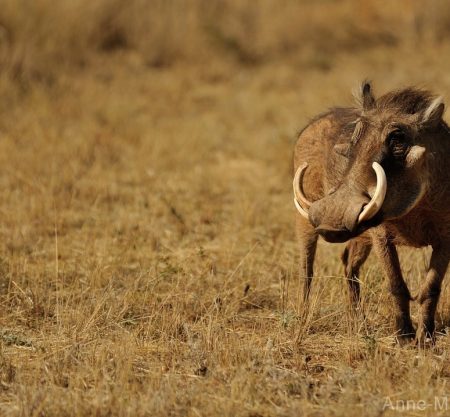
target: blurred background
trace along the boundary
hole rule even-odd
[[[180,64],[208,64],[217,60],[232,60],[236,65],[258,66],[289,59],[297,67],[311,67],[324,72],[331,71],[342,54],[360,55],[374,49],[384,48],[393,59],[395,51],[421,52],[416,48],[422,47],[428,49],[445,44],[450,32],[450,11],[446,0],[433,0],[426,3],[416,0],[390,1],[372,0],[361,2],[354,0],[308,0],[214,1],[192,0],[98,0],[93,2],[85,0],[63,0],[56,2],[48,0],[2,0],[0,14],[0,37],[2,74],[17,82],[36,80],[50,83],[63,70],[79,71],[86,67],[97,54],[112,54],[121,51],[134,52],[147,66],[161,69]]]
[[[209,66],[213,62],[229,61],[235,65],[256,67],[287,60],[298,69],[311,68],[324,73],[332,71],[345,56],[363,56],[371,51],[380,50],[392,57],[400,53],[417,54],[447,45],[450,29],[450,10],[446,0],[432,0],[426,3],[416,0],[388,2],[373,0],[361,2],[354,0],[280,0],[243,1],[235,0],[214,1],[198,0],[63,0],[56,2],[48,0],[2,0],[0,14],[0,52],[2,76],[21,85],[34,81],[50,84],[64,71],[81,72],[94,62],[96,56],[129,52],[150,68],[164,69],[176,65],[198,65]],[[431,74],[437,70],[430,67]]]

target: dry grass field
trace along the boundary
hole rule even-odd
[[[350,313],[340,256],[342,245],[319,244],[312,308],[308,315],[301,308],[291,188],[291,155],[297,131],[314,115],[332,105],[351,105],[351,90],[366,76],[373,80],[376,93],[415,83],[450,97],[450,12],[445,1],[436,0],[426,7],[420,2],[340,1],[173,1],[0,0],[0,416],[243,416],[442,416],[450,414],[450,288],[445,283],[438,313],[438,336],[435,348],[398,347],[394,341],[388,292],[375,259],[371,256],[361,272],[364,314]],[[402,250],[400,259],[413,295],[416,291],[426,268],[429,250]]]

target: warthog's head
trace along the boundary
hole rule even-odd
[[[308,168],[307,163],[299,167],[294,178],[295,203],[300,213],[307,217],[318,233],[331,242],[343,242],[384,221],[404,216],[418,204],[427,190],[429,174],[427,160],[426,138],[441,127],[444,105],[441,100],[421,90],[407,89],[387,94],[376,100],[372,94],[370,84],[363,83],[359,96],[360,104],[350,134],[338,140],[328,161],[327,176],[335,177],[335,186],[322,198],[313,202],[308,201],[303,191],[303,177]]]

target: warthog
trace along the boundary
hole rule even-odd
[[[318,235],[330,242],[348,242],[343,257],[352,303],[356,307],[360,299],[359,270],[373,248],[380,262],[394,301],[394,313],[397,338],[401,343],[416,338],[419,344],[434,338],[436,309],[441,289],[441,284],[449,263],[450,241],[450,130],[442,118],[444,110],[443,100],[427,91],[411,88],[390,92],[376,99],[369,83],[363,82],[357,98],[357,105],[353,108],[334,108],[315,118],[300,134],[294,150],[294,201],[298,211],[296,219],[301,255],[300,274],[305,279],[304,298],[307,303],[313,275],[313,265]],[[412,298],[402,275],[396,245],[419,247],[431,245],[432,253],[426,277],[416,298],[420,306],[420,317],[416,334],[410,316],[410,302]]]

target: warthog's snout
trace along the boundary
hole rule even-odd
[[[359,216],[363,209],[371,201],[363,194],[352,194],[348,188],[344,188],[335,193],[313,203],[309,210],[309,218],[317,233],[319,233],[326,241],[336,243],[346,241],[360,233],[364,227],[358,221]]]
[[[385,198],[387,187],[386,175],[381,165],[377,162],[373,162],[372,167],[376,175],[377,182],[375,191],[370,198],[358,182],[353,181],[343,185],[336,190],[331,191],[327,196],[312,203],[305,196],[303,190],[303,177],[308,166],[307,162],[298,167],[293,180],[294,202],[297,209],[302,216],[308,219],[315,228],[317,232],[330,242],[344,242],[364,231],[370,226],[374,226],[380,218],[379,214]]]

